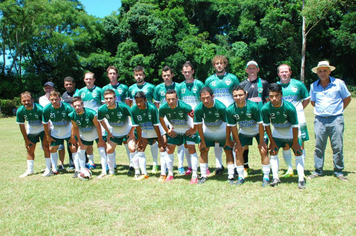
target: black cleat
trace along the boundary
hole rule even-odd
[[[303,181],[299,181],[298,184],[298,188],[301,189],[305,189],[306,188],[306,184],[304,180]]]
[[[270,184],[271,187],[273,187],[277,186],[280,182],[280,180],[278,179],[273,179],[273,180]]]
[[[224,166],[220,166],[222,167],[216,169],[215,171],[215,175],[221,175],[225,169]]]

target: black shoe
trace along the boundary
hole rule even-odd
[[[299,181],[298,184],[298,188],[301,189],[305,189],[306,188],[306,184],[304,180],[303,181]]]
[[[232,179],[228,179],[228,181],[230,185],[234,185],[235,183],[234,178],[230,178]]]
[[[59,172],[64,171],[65,171],[65,169],[63,165],[59,165],[57,168],[57,169]]]
[[[215,175],[221,175],[223,172],[225,168],[223,167],[225,166],[221,166],[221,167],[216,169],[215,171]]]
[[[241,185],[245,183],[245,179],[241,178],[238,178],[237,183],[236,181],[236,185]]]
[[[265,179],[264,177],[262,185],[260,186],[265,187],[269,185],[269,179]]]
[[[131,166],[130,166],[128,171],[128,175],[134,174],[135,173],[135,169]]]
[[[77,171],[75,171],[72,177],[73,178],[78,178],[78,176],[79,172]]]
[[[205,177],[201,177],[198,182],[198,185],[200,185],[204,184],[207,180],[207,178]]]
[[[280,182],[280,180],[278,179],[273,179],[273,180],[270,184],[271,187],[273,187],[277,186]]]

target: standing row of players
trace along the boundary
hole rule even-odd
[[[269,184],[273,186],[279,184],[278,169],[278,149],[282,147],[288,170],[286,176],[293,176],[290,147],[294,151],[299,179],[299,188],[305,188],[304,173],[304,162],[305,152],[302,141],[309,140],[303,110],[309,102],[309,94],[304,84],[291,78],[291,68],[284,64],[278,67],[279,84],[272,84],[269,92],[267,82],[257,77],[259,67],[255,61],[251,61],[245,66],[249,78],[240,84],[236,76],[226,72],[228,62],[225,56],[215,56],[212,62],[216,72],[206,80],[205,85],[194,77],[194,66],[188,61],[183,66],[182,72],[186,80],[180,84],[174,83],[172,70],[168,67],[163,68],[162,75],[164,82],[156,87],[146,82],[144,68],[139,66],[134,69],[134,77],[137,83],[129,87],[117,82],[118,73],[114,66],[107,69],[110,84],[101,89],[94,85],[95,79],[93,73],[86,73],[84,80],[87,86],[75,93],[71,104],[75,110],[61,101],[58,92],[51,92],[49,97],[50,103],[43,110],[43,124],[46,141],[50,143],[50,159],[46,158],[47,168],[43,176],[49,176],[57,172],[57,149],[64,139],[75,145],[71,145],[76,174],[85,164],[85,153],[97,138],[103,171],[99,178],[107,177],[106,164],[109,168],[109,175],[114,174],[116,145],[126,144],[131,168],[135,169],[135,180],[147,179],[145,148],[150,143],[153,159],[153,172],[158,170],[157,157],[159,146],[161,165],[161,176],[159,181],[169,181],[173,179],[174,148],[178,145],[179,173],[184,175],[183,162],[184,152],[186,153],[188,165],[187,174],[192,173],[191,183],[205,183],[209,174],[207,162],[209,147],[215,147],[216,165],[216,174],[221,174],[224,169],[222,162],[222,148],[226,153],[229,183],[234,184],[234,171],[238,173],[237,185],[243,184],[248,171],[248,145],[252,145],[252,138],[256,137],[261,157],[263,176],[263,187],[269,183],[270,163],[273,171],[273,181]],[[31,95],[27,92],[20,95],[25,108],[19,109],[17,118],[28,149],[28,169],[21,177],[27,176],[33,173],[34,148],[41,135],[38,119],[33,121],[28,118],[32,106],[40,110],[40,106],[31,104]],[[199,143],[201,179],[197,176],[198,158],[194,146]],[[24,130],[24,120],[32,121],[28,125],[39,129],[28,134]],[[264,131],[265,129],[270,142],[271,159],[269,161]],[[89,154],[89,165],[95,166],[92,154]],[[273,134],[269,126],[270,122],[274,125]],[[104,136],[106,130],[106,154]],[[30,138],[37,133],[36,140]],[[101,106],[103,99],[106,104]],[[48,129],[48,122],[52,123]],[[231,132],[233,139],[229,139]],[[39,111],[33,113],[39,115]],[[236,125],[239,124],[239,132]],[[156,106],[149,102],[153,101]]]

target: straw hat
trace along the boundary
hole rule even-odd
[[[330,65],[328,61],[320,61],[317,66],[317,67],[312,68],[312,72],[317,73],[317,70],[322,67],[327,67],[332,71],[336,69],[335,67]]]

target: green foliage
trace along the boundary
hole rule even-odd
[[[16,97],[13,99],[0,99],[0,117],[10,117],[14,115],[17,108],[21,105],[20,100],[20,98]]]

